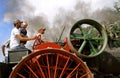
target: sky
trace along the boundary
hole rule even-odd
[[[10,33],[12,28],[12,25],[10,28],[11,23],[5,22],[4,22],[3,18],[4,20],[4,16],[6,5],[7,0],[0,0],[0,61],[3,61],[4,58],[1,51],[1,47],[2,43],[3,43],[10,37]]]
[[[0,0],[0,46],[8,39],[10,38],[10,34],[13,27],[13,21],[17,19],[20,19],[24,21],[24,20],[28,20],[29,25],[30,25],[28,29],[29,31],[28,33],[31,37],[31,33],[29,33],[33,31],[35,32],[38,27],[37,24],[48,26],[49,29],[54,28],[55,28],[57,16],[58,16],[58,18],[62,20],[66,19],[65,16],[72,17],[72,16],[72,14],[76,14],[74,15],[73,16],[77,19],[83,18],[86,16],[78,18],[77,16],[74,16],[80,13],[77,10],[77,9],[81,11],[80,15],[81,13],[81,16],[83,11],[83,15],[89,11],[89,12],[93,12],[99,9],[99,10],[105,8],[113,8],[114,4],[115,1],[119,1],[117,0],[106,0],[108,1],[102,0]],[[2,55],[1,48],[0,49],[0,62],[4,60],[4,56]],[[79,6],[82,8],[74,8],[76,7],[76,4],[78,4],[77,6]],[[66,14],[66,15],[63,13],[64,11]],[[79,4],[78,3],[79,1],[81,3]],[[75,12],[75,13],[72,12],[76,11]],[[69,14],[70,12],[71,14],[71,15]],[[48,35],[50,34],[48,33],[47,33]],[[68,14],[66,13],[69,12]],[[37,23],[35,22],[38,21]],[[34,35],[33,33],[32,35]]]

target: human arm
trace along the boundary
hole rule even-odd
[[[37,38],[35,37],[30,38],[24,37],[22,37],[20,33],[20,30],[16,28],[14,28],[11,33],[11,35],[12,33],[11,38],[16,38],[20,41],[24,41],[33,40]]]
[[[17,37],[20,41],[24,41],[35,40],[36,38],[36,36],[30,38],[26,37],[22,37],[22,36],[18,34],[16,35]]]
[[[2,45],[1,49],[2,47],[2,52],[5,57],[5,48],[9,48],[10,43],[10,39],[9,39]]]
[[[1,45],[3,46],[0,48],[2,48],[2,52],[5,57],[5,45]]]

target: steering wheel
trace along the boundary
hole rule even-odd
[[[33,49],[36,49],[34,48],[42,43],[44,42],[41,40],[41,35],[38,35],[36,39],[33,44]]]

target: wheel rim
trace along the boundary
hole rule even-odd
[[[63,50],[53,49],[43,49],[45,50],[41,50],[33,53],[28,56],[19,63],[15,68],[10,75],[10,78],[84,78],[82,77],[87,78],[93,78],[91,73],[87,66],[84,64],[82,60],[74,55]]]
[[[75,25],[71,28],[69,36],[69,41],[68,39],[70,47],[72,51],[76,53],[78,56],[87,58],[92,57],[94,57],[102,53],[107,44],[107,36],[106,32],[100,24],[93,20],[89,19],[85,19],[81,20],[74,24]]]

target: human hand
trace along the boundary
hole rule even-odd
[[[34,35],[33,40],[37,39],[37,36],[35,36]]]

